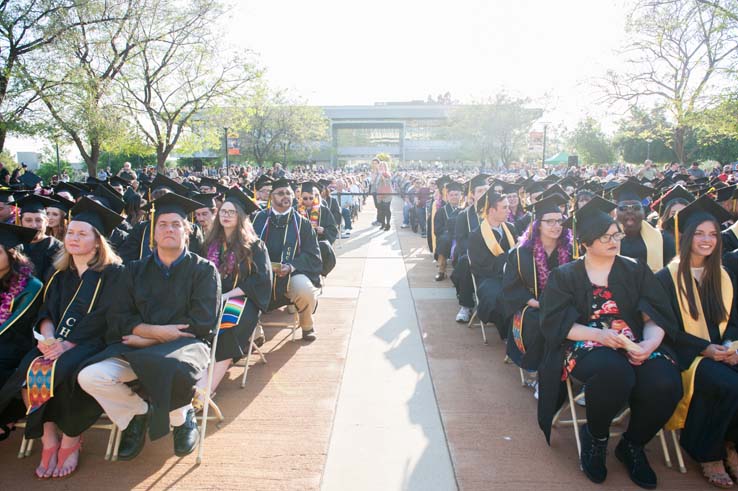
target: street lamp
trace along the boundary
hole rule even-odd
[[[650,146],[653,140],[651,138],[647,138],[649,139],[646,139],[647,145],[647,156],[646,160],[650,160]]]

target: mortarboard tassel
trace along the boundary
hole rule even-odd
[[[20,224],[20,214],[19,209],[17,205],[14,206],[15,211],[15,215],[14,220],[15,225],[19,226]]]
[[[576,224],[577,220],[575,215],[573,215],[572,218],[572,230],[573,240],[572,244],[573,248],[573,256],[574,260],[579,259],[579,246],[576,237]]]
[[[676,241],[675,239],[676,256],[679,257],[680,251],[680,244],[679,227],[679,223],[678,218],[679,212],[678,212],[674,215],[675,237]]]
[[[153,252],[154,246],[154,234],[155,212],[155,205],[152,201],[151,205],[150,216],[150,232],[149,243],[149,247]]]

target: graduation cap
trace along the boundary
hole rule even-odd
[[[563,225],[571,228],[576,238],[583,242],[590,242],[606,233],[609,227],[617,221],[609,214],[618,206],[616,204],[595,195],[591,200],[574,213],[566,221]],[[578,249],[575,244],[574,251],[578,257]]]
[[[560,180],[557,184],[562,188],[564,189],[568,187],[572,187],[576,188],[577,184],[576,180],[572,177],[567,177],[565,178]]]
[[[265,174],[264,174],[260,176],[254,181],[253,186],[254,187],[258,190],[259,190],[266,186],[271,185],[273,186],[274,181],[272,178]]]
[[[317,187],[322,190],[322,189],[327,188],[331,185],[333,181],[328,179],[319,179],[317,182]]]
[[[680,181],[689,182],[690,180],[690,174],[677,174],[673,175],[672,180],[677,183]]]
[[[547,189],[547,183],[540,181],[532,181],[524,187],[525,191],[529,194],[537,193],[541,193]]]
[[[554,174],[550,174],[543,179],[542,182],[549,183],[553,183],[558,181],[559,179],[559,177]]]
[[[654,187],[659,190],[665,189],[675,185],[675,182],[670,179],[665,177],[665,178],[661,180],[654,183]]]
[[[540,200],[554,195],[559,195],[563,198],[568,201],[570,197],[559,184],[554,184],[554,185],[542,192],[538,199]]]
[[[167,188],[176,194],[183,196],[189,193],[188,188],[168,177],[161,173],[157,173],[156,176],[150,185],[151,192],[161,188]]]
[[[291,181],[285,178],[279,178],[281,179],[274,180],[272,183],[272,192],[279,188],[282,188],[291,187]]]
[[[217,180],[203,175],[200,179],[200,187],[204,186],[211,187],[215,188],[218,193],[225,193],[228,189],[228,187],[224,186]]]
[[[192,195],[192,199],[201,204],[200,208],[216,208],[215,202],[215,198],[220,195],[217,193],[200,193]]]
[[[55,193],[66,192],[70,194],[75,200],[84,194],[84,190],[75,185],[65,182],[61,182],[54,186]]]
[[[229,189],[226,193],[224,202],[230,202],[244,210],[247,215],[250,215],[255,212],[260,210],[259,205],[251,198],[237,188],[236,187]]]
[[[312,181],[307,181],[300,184],[299,187],[301,193],[307,193],[311,194],[314,192],[314,188],[318,188],[320,190],[321,186],[317,183]]]
[[[20,176],[19,180],[21,183],[29,188],[35,188],[36,185],[42,181],[42,178],[30,171],[26,171],[23,175]]]
[[[63,197],[58,195],[54,195],[52,199],[53,199],[54,203],[46,206],[50,208],[54,208],[58,209],[62,211],[66,214],[74,207],[75,204],[76,203]]]
[[[560,206],[567,204],[568,200],[557,193],[541,199],[528,207],[528,211],[533,211],[536,219],[542,218],[545,214],[552,213],[561,213]]]
[[[96,189],[94,193],[94,197],[100,198],[101,203],[108,208],[111,209],[117,213],[121,213],[125,208],[125,203],[120,194],[107,184],[101,184]]]
[[[455,191],[463,192],[463,185],[460,183],[455,181],[451,181],[446,184],[446,189],[448,192]]]
[[[38,231],[35,229],[4,223],[0,223],[0,243],[4,248],[6,250],[16,247],[21,244],[28,244],[34,239]]]
[[[123,217],[114,211],[85,196],[70,210],[71,215],[70,222],[77,221],[88,223],[98,231],[103,237],[108,237],[117,226],[123,221]]]
[[[694,201],[695,196],[681,185],[675,185],[674,187],[662,195],[660,199],[655,201],[654,204],[659,203],[664,203],[668,205],[670,202],[676,199],[682,199],[688,202]]]
[[[652,188],[645,186],[634,180],[628,180],[613,189],[611,193],[613,198],[616,202],[629,201],[640,201],[652,195],[654,191]]]
[[[183,218],[187,218],[190,213],[202,207],[200,203],[175,193],[167,193],[147,204],[144,208],[146,212],[153,213],[155,217],[162,214],[175,213]]]
[[[719,203],[733,199],[734,193],[737,187],[734,185],[732,186],[727,186],[717,189],[715,193],[715,201]]]
[[[125,190],[129,185],[130,187],[130,181],[118,176],[113,176],[108,179],[109,186],[120,186]]]
[[[15,202],[14,191],[7,189],[2,189],[4,190],[0,190],[0,202],[5,203],[13,203]]]
[[[45,207],[54,207],[56,203],[54,200],[40,195],[31,194],[23,197],[17,202],[21,210],[21,214],[26,213],[34,213],[45,212]]]
[[[492,188],[502,188],[502,194],[510,194],[517,193],[521,186],[519,184],[509,183],[503,180],[495,179],[491,185]]]
[[[435,181],[435,183],[438,189],[443,189],[446,184],[452,181],[452,179],[447,175],[445,175]]]
[[[490,176],[487,174],[478,174],[472,178],[469,182],[470,192],[473,192],[474,188],[489,185],[487,180]]]
[[[707,195],[704,195],[694,201],[678,212],[671,218],[665,222],[664,226],[675,229],[676,245],[676,254],[679,255],[680,241],[680,230],[684,230],[691,225],[697,225],[702,222],[708,220],[715,220],[720,224],[732,219],[731,214]]]

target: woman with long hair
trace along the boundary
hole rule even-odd
[[[212,387],[214,392],[231,364],[246,356],[250,347],[250,340],[262,312],[267,310],[272,292],[272,271],[270,259],[265,244],[257,237],[248,215],[260,209],[253,200],[236,188],[231,188],[226,192],[225,199],[212,226],[204,247],[207,252],[207,259],[214,263],[221,275],[222,299],[226,302],[218,340]],[[204,389],[207,377],[203,377],[198,383],[199,389]]]
[[[507,317],[513,319],[511,331],[507,337],[507,354],[519,367],[536,371],[543,353],[543,340],[540,327],[540,299],[551,272],[556,268],[571,261],[572,253],[572,240],[571,231],[563,228],[564,216],[558,207],[568,201],[557,193],[538,202],[533,205],[534,221],[529,229],[520,239],[520,244],[509,253],[503,279],[503,300]]]
[[[681,335],[674,347],[682,369],[685,394],[668,427],[676,429],[681,428],[681,445],[694,460],[700,463],[704,475],[710,484],[722,488],[733,487],[738,477],[738,453],[735,448],[738,437],[738,356],[734,342],[738,340],[738,315],[734,298],[735,281],[722,265],[722,244],[720,236],[720,224],[728,219],[730,214],[707,196],[703,196],[679,212],[676,219],[670,220],[681,232],[678,255],[656,275],[669,295],[670,303],[677,317]]]
[[[611,214],[617,205],[596,196],[567,220],[585,251],[582,257],[552,271],[544,290],[541,305],[541,327],[545,340],[544,355],[539,367],[539,423],[548,440],[554,414],[565,398],[566,388],[563,382],[571,376],[586,386],[586,422],[579,433],[581,446],[580,464],[585,474],[594,483],[602,483],[607,477],[606,456],[611,423],[624,407],[630,406],[630,417],[628,426],[616,448],[615,455],[625,466],[633,483],[649,489],[657,487],[657,478],[648,461],[644,448],[670,418],[682,394],[680,375],[672,353],[663,342],[667,333],[672,341],[678,332],[667,294],[646,264],[618,254],[624,234]]]
[[[57,194],[53,197],[54,203],[46,207],[46,212],[48,221],[46,235],[56,238],[58,240],[63,241],[66,234],[67,215],[69,211],[74,205],[75,203]]]
[[[31,333],[41,301],[41,292],[43,285],[33,274],[33,266],[29,259],[20,252],[20,245],[30,242],[36,234],[36,230],[3,223],[0,223],[0,387],[5,384],[18,367],[23,357],[32,347],[33,338]],[[14,422],[23,417],[26,409],[20,400],[0,411],[0,441],[8,438]]]
[[[84,415],[100,413],[97,403],[83,391],[75,389],[76,370],[83,361],[104,348],[105,318],[108,308],[117,299],[114,290],[122,269],[120,259],[113,251],[105,237],[123,220],[119,215],[85,197],[71,211],[72,217],[68,226],[63,248],[54,263],[55,271],[46,284],[34,335],[38,340],[37,347],[30,350],[22,360],[18,369],[0,390],[0,411],[21,397],[27,408],[26,438],[42,438],[43,446],[41,461],[35,472],[38,478],[65,477],[77,469],[81,447],[81,434],[86,428],[88,419]],[[47,386],[45,380],[53,380],[53,386]]]

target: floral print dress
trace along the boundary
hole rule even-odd
[[[587,327],[603,329],[612,329],[636,343],[640,342],[630,327],[620,316],[620,312],[611,292],[608,287],[593,285],[592,315]],[[573,341],[565,352],[562,381],[565,381],[575,368],[577,360],[596,348],[606,347],[595,341]],[[655,350],[648,359],[651,359],[662,356],[674,363],[669,356]]]

